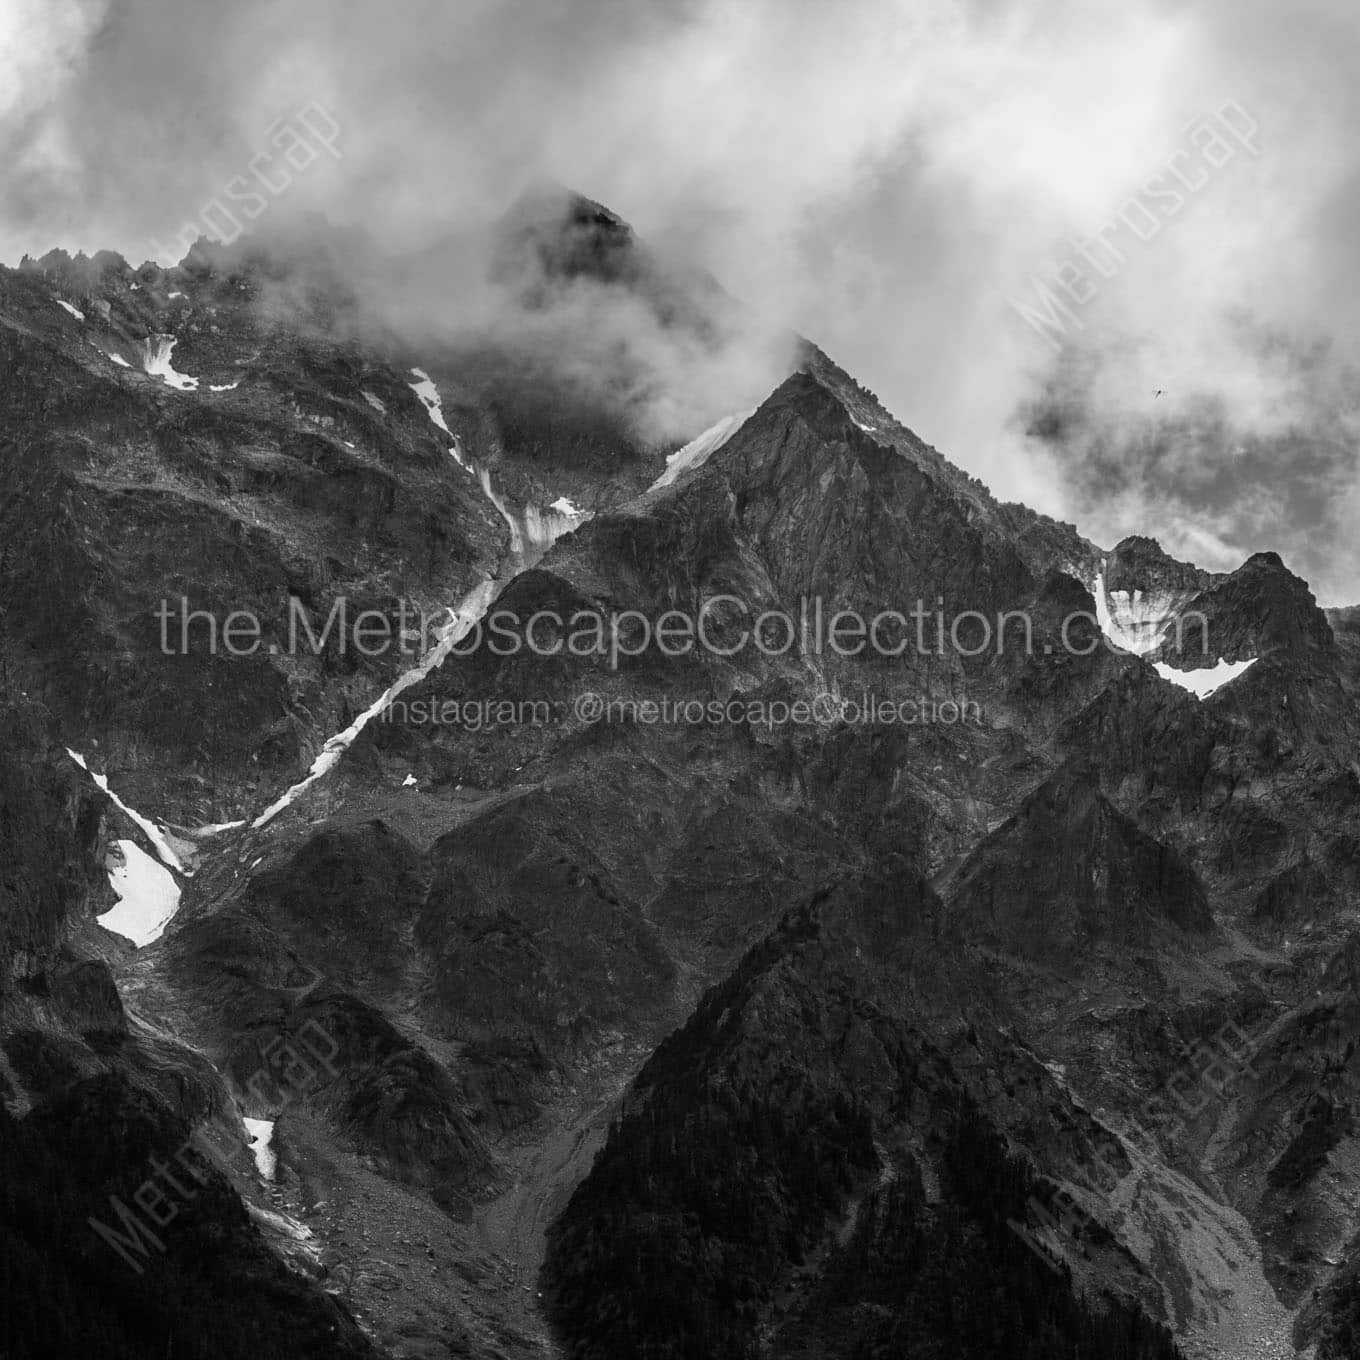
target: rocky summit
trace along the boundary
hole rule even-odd
[[[327,226],[195,248],[174,268],[56,252],[0,272],[0,1252],[7,1357],[494,1357],[498,1360],[1050,1360],[1348,1360],[1360,1353],[1360,625],[1266,551],[1221,574],[1174,560],[1147,536],[1103,548],[1021,505],[999,503],[808,340],[779,337],[782,371],[746,406],[676,416],[659,349],[722,367],[749,324],[717,281],[664,260],[606,207],[557,190],[525,198],[501,224],[485,281],[503,309],[494,323],[433,330],[390,301],[412,287],[469,308],[435,250],[411,263]],[[599,339],[618,319],[659,342],[644,354]]]

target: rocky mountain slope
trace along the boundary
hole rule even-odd
[[[375,311],[373,247],[316,226],[314,237],[197,247],[173,270],[55,254],[0,273],[0,907],[6,1343],[12,1353],[652,1357],[1349,1357],[1360,1320],[1360,1150],[1353,1121],[1360,915],[1360,630],[1267,552],[1217,577],[1133,538],[1107,552],[1021,506],[999,504],[808,342],[791,343],[784,381],[681,442],[660,437],[610,394],[645,388],[626,353],[617,383],[582,387],[508,328],[430,335]],[[548,195],[519,205],[492,261],[498,287],[529,317],[579,294],[640,310],[690,350],[721,355],[739,319],[715,282],[665,264],[600,204]],[[705,645],[669,654],[646,631],[666,614],[703,619]],[[142,1187],[192,1139],[192,1183]],[[575,618],[610,620],[598,647],[568,645]]]

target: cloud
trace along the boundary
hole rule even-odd
[[[742,0],[406,1],[400,9],[336,0],[112,0],[104,7],[25,0],[31,58],[0,111],[0,149],[17,169],[0,221],[0,256],[57,243],[146,255],[152,238],[168,239],[268,144],[272,121],[315,100],[342,125],[341,154],[298,176],[269,214],[321,207],[338,222],[364,223],[395,250],[427,248],[487,222],[533,182],[552,177],[612,206],[661,248],[689,254],[764,317],[812,336],[943,452],[1006,495],[1073,519],[1099,541],[1145,531],[1227,557],[1272,545],[1335,597],[1360,597],[1360,569],[1339,517],[1357,498],[1350,398],[1360,324],[1354,243],[1360,208],[1360,155],[1355,145],[1360,18],[1346,0],[1201,0],[1009,0]],[[1011,305],[1076,257],[1071,239],[1104,236],[1120,257],[1109,274],[1083,265],[1093,290],[1055,347]],[[1187,122],[1232,105],[1259,127],[1258,147],[1213,166],[1198,152]],[[1198,184],[1181,205],[1142,240],[1126,218],[1176,163]],[[1062,421],[1035,418],[1059,394]],[[686,396],[674,423],[702,415]]]
[[[0,118],[21,122],[60,95],[63,83],[74,75],[91,36],[97,29],[104,12],[104,4],[81,0],[9,0],[0,11]]]

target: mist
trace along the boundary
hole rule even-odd
[[[998,493],[1071,521],[1103,546],[1138,531],[1210,569],[1230,569],[1256,549],[1276,548],[1327,603],[1360,599],[1360,558],[1348,528],[1360,500],[1355,434],[1357,299],[1353,242],[1360,197],[1360,155],[1354,145],[1360,18],[1344,0],[1079,3],[1072,0],[961,3],[569,0],[551,7],[516,0],[369,4],[130,0],[0,0],[0,146],[9,173],[0,215],[0,259],[62,247],[154,258],[255,166],[280,166],[281,135],[305,109],[321,110],[335,152],[295,153],[248,228],[313,210],[371,233],[389,253],[443,260],[440,275],[387,302],[414,328],[441,335],[500,326],[508,315],[448,243],[474,240],[530,187],[555,180],[609,206],[664,256],[693,261],[740,299],[748,320],[727,322],[720,344],[692,345],[610,290],[569,289],[514,336],[568,354],[583,384],[625,343],[625,403],[657,438],[680,439],[762,398],[778,378],[790,330],[811,336],[920,434]],[[1061,304],[1046,323],[1029,320],[1045,290]],[[1207,125],[1232,154],[1208,150]]]

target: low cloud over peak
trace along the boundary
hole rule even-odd
[[[357,2],[13,0],[0,20],[0,145],[11,168],[0,218],[0,258],[60,245],[149,257],[206,216],[230,232],[218,201],[247,229],[309,208],[367,229],[395,255],[474,238],[534,185],[559,181],[608,206],[664,257],[690,259],[744,302],[759,340],[749,372],[705,401],[688,392],[653,417],[675,431],[765,378],[764,336],[810,334],[928,439],[998,492],[1073,520],[1099,542],[1142,531],[1216,569],[1273,546],[1329,600],[1360,598],[1360,566],[1347,529],[1356,505],[1354,227],[1360,195],[1353,74],[1360,56],[1360,16],[1342,0],[1303,3],[1022,0],[1010,4],[680,0],[670,3],[406,3],[397,13]],[[448,277],[425,289],[429,318],[461,305],[456,251],[443,249]],[[723,384],[725,371],[696,366],[695,388]]]

